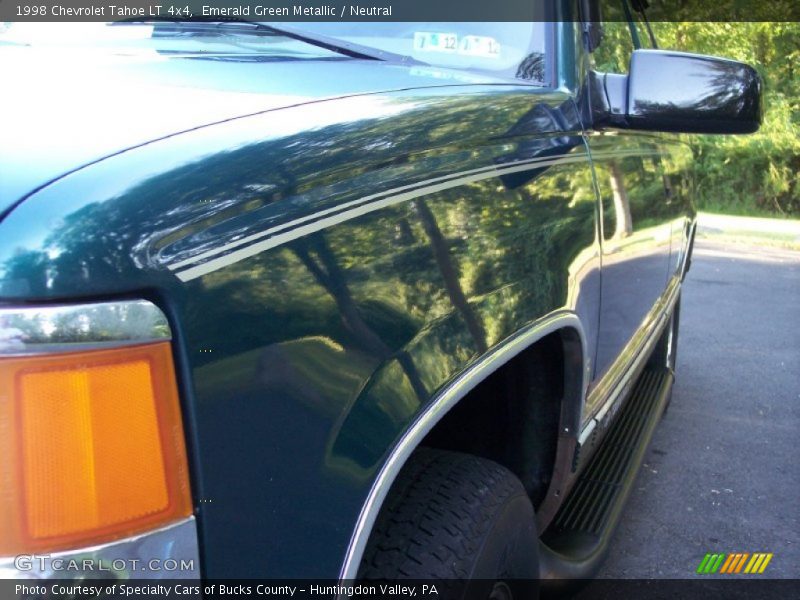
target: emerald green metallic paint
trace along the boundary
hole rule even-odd
[[[160,303],[171,317],[179,358],[205,576],[336,576],[364,498],[389,449],[442,387],[483,354],[541,316],[562,308],[576,312],[593,344],[599,308],[599,251],[592,177],[575,105],[569,95],[524,86],[466,85],[364,95],[290,107],[194,130],[127,151],[75,172],[36,192],[0,223],[0,292],[5,303],[141,295]]]
[[[176,106],[166,106],[159,123],[146,123],[158,96],[139,114],[134,97],[127,104],[135,130],[113,145],[126,120],[91,118],[91,107],[79,113],[92,144],[46,129],[3,148],[4,181],[0,183],[0,306],[144,297],[158,305],[169,316],[178,370],[205,577],[338,577],[373,483],[397,444],[447,387],[539,321],[561,314],[580,324],[582,355],[573,382],[596,380],[641,323],[646,308],[637,299],[653,302],[682,262],[692,215],[684,188],[663,182],[682,177],[688,166],[653,138],[591,134],[583,86],[586,62],[572,22],[552,27],[556,90],[432,67],[409,67],[359,60],[236,65],[225,71],[212,62],[189,62],[199,104],[194,118],[177,121]],[[608,218],[622,180],[634,221],[630,233],[605,235],[620,220]],[[180,59],[171,59],[152,81],[156,91],[170,73],[182,73]],[[242,104],[215,103],[215,84]],[[671,155],[672,166],[657,166],[651,158]]]

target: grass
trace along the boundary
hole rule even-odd
[[[709,212],[701,212],[698,216],[698,225],[697,234],[699,239],[709,239],[731,243],[778,247],[793,250],[800,250],[800,220],[795,219],[758,216],[743,216],[727,214],[717,214]]]

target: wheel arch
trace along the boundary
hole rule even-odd
[[[401,436],[389,453],[371,487],[359,514],[340,572],[340,580],[355,580],[367,542],[378,515],[397,476],[414,451],[439,422],[472,391],[490,376],[498,371],[514,358],[550,335],[557,334],[561,338],[564,361],[564,381],[555,471],[562,471],[577,442],[590,365],[587,361],[588,352],[584,329],[577,315],[570,311],[556,311],[525,327],[473,363],[441,389]],[[553,484],[547,494],[549,499],[558,486],[554,475]]]

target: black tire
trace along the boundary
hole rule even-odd
[[[365,580],[390,580],[412,579],[435,583],[441,600],[525,598],[538,598],[538,542],[532,505],[519,479],[504,467],[476,456],[440,450],[420,449],[414,454],[398,477],[377,520],[363,557],[358,577]]]

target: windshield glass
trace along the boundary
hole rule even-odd
[[[103,51],[119,55],[173,55],[193,57],[258,57],[276,59],[311,59],[344,58],[340,53],[285,36],[252,23],[165,22],[72,23],[9,23],[0,30],[0,46],[7,45],[82,51]]]
[[[387,22],[377,23],[321,22],[297,24],[297,28],[401,55],[409,56],[419,61],[432,65],[489,72],[496,75],[540,82],[545,81],[545,23],[540,22],[530,23],[510,22],[486,23]]]
[[[257,23],[243,22],[152,21],[148,22],[85,23],[8,23],[0,25],[0,46],[25,46],[81,50],[102,50],[116,54],[131,55],[147,54],[215,58],[234,57],[238,59],[271,60],[348,60],[354,56],[367,57],[483,72],[495,76],[521,79],[537,83],[545,82],[545,23],[353,23],[349,22],[291,23]],[[281,32],[284,26],[290,33]]]

